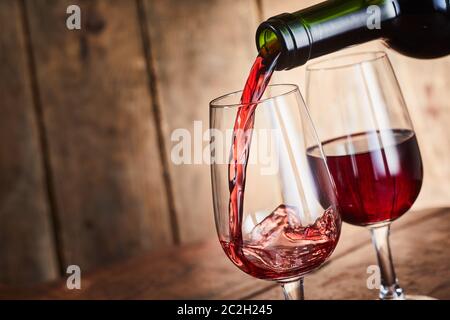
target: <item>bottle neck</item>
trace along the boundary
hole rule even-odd
[[[284,13],[268,19],[258,27],[256,38],[258,50],[264,50],[269,53],[280,49],[281,54],[277,70],[290,69],[305,64],[308,60],[337,51],[349,46],[366,42],[383,37],[383,28],[389,21],[398,16],[398,7],[395,0],[381,0],[377,1],[359,0],[336,0],[324,2],[312,7],[292,13]]]

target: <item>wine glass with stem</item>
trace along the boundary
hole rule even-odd
[[[286,299],[303,299],[303,277],[308,273],[320,267],[329,257],[335,248],[340,234],[341,220],[336,204],[335,192],[330,175],[323,177],[319,191],[306,156],[307,145],[320,145],[298,87],[294,85],[270,85],[267,89],[255,108],[253,128],[240,135],[232,132],[239,108],[249,107],[240,103],[241,91],[228,94],[213,100],[210,104],[210,136],[211,172],[215,222],[220,243],[226,255],[241,270],[254,277],[265,280],[278,281],[281,285]],[[241,193],[237,195],[238,211],[232,211],[230,174],[231,151],[234,133],[238,143],[244,143],[243,136],[250,142],[247,159],[239,159],[244,176],[240,186]],[[319,153],[318,157],[326,167],[324,158]]]
[[[338,204],[343,221],[354,225],[366,227],[370,230],[377,257],[381,278],[379,298],[383,300],[404,299],[427,299],[423,296],[406,296],[397,280],[389,243],[390,224],[408,211],[418,196],[422,184],[423,170],[420,152],[412,123],[400,88],[388,56],[383,52],[366,52],[344,55],[307,65],[307,104],[321,143],[328,167],[336,187]],[[316,178],[320,180],[320,172],[325,170],[321,158],[316,158],[317,150],[309,150],[310,158],[316,173]]]

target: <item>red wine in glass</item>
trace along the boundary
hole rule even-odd
[[[410,130],[394,129],[396,130],[376,131],[359,133],[326,141],[322,144],[329,170],[336,186],[338,203],[343,221],[356,225],[363,226],[392,221],[400,217],[412,206],[418,195],[422,185],[423,171],[419,148],[415,134]],[[322,179],[328,179],[327,171],[322,161],[318,156],[320,151],[316,146],[308,150],[308,161],[320,186]],[[319,199],[321,188],[319,187]]]

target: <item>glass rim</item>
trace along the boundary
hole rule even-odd
[[[366,63],[373,62],[387,57],[389,55],[384,51],[378,50],[376,51],[363,51],[351,53],[343,54],[336,56],[324,59],[321,60],[308,65],[306,67],[307,72],[312,72],[317,71],[342,69],[352,67]],[[338,60],[350,57],[356,57],[359,56],[369,56],[366,58],[360,60],[356,62],[343,63],[339,65],[326,66],[328,63],[337,61]]]
[[[240,90],[225,94],[218,97],[210,101],[209,106],[211,109],[230,108],[234,108],[242,106],[256,104],[260,104],[281,97],[291,94],[295,92],[300,92],[299,87],[295,84],[288,83],[284,84],[271,84],[267,87],[283,87],[290,88],[286,90],[286,91],[276,95],[264,98],[252,103],[242,104],[244,103],[226,103],[220,104],[220,101],[225,99],[231,96],[239,94],[239,98],[242,94],[243,90]]]

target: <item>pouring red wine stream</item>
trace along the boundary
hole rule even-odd
[[[338,239],[338,228],[335,223],[337,212],[330,207],[311,225],[303,226],[299,218],[302,214],[299,208],[285,204],[281,204],[276,208],[263,220],[254,226],[251,232],[244,241],[242,231],[245,187],[247,166],[255,120],[255,111],[276,67],[279,56],[278,52],[261,51],[253,65],[245,85],[241,99],[241,105],[238,109],[234,126],[228,171],[230,199],[229,204],[229,239],[221,239],[221,244],[228,257],[245,272],[261,279],[283,280],[298,277],[320,266],[332,252]]]
[[[241,222],[242,217],[247,165],[251,142],[252,131],[254,124],[254,118],[257,101],[262,97],[274,71],[279,54],[265,56],[261,53],[257,57],[248,76],[241,98],[241,105],[238,110],[233,131],[233,143],[230,158],[229,172],[230,208],[230,235],[232,242],[242,245]]]

